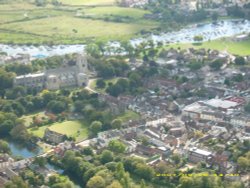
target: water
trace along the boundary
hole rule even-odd
[[[244,33],[250,33],[250,20],[223,20],[225,21],[220,21],[215,24],[211,23],[206,23],[194,25],[190,25],[178,31],[163,33],[157,35],[153,34],[147,37],[133,39],[130,41],[133,46],[139,45],[141,43],[145,41],[152,40],[155,42],[161,42],[164,44],[187,43],[193,43],[194,36],[201,35],[203,36],[204,41],[214,40],[225,37],[230,37]],[[37,46],[13,45],[8,45],[0,44],[0,51],[6,52],[9,56],[14,56],[20,53],[23,54],[28,54],[34,59],[40,58],[44,58],[56,55],[63,55],[73,53],[80,53],[84,51],[84,45],[68,45],[46,46],[46,45],[35,47]],[[114,49],[119,48],[120,44],[116,41],[109,43],[109,47]]]
[[[28,158],[38,155],[42,153],[42,149],[41,149],[37,147],[29,147],[12,141],[8,141],[11,152],[13,156],[20,156],[24,158]]]
[[[32,46],[20,45],[10,45],[0,44],[0,52],[5,52],[9,55],[11,56],[15,56],[18,54],[29,54],[33,59],[44,58],[53,56],[58,55],[63,55],[73,53],[82,53],[84,50],[84,45],[66,45],[48,46],[44,46],[46,45],[40,46],[36,46],[30,45]]]
[[[52,164],[48,163],[47,162],[46,167],[49,169],[51,169],[55,171],[59,174],[68,176],[70,180],[74,183],[74,187],[77,188],[81,188],[81,186],[80,186],[78,181],[77,183],[77,180],[69,174],[65,174],[63,169],[60,168]]]
[[[52,164],[48,163],[46,165],[47,168],[55,171],[59,174],[63,174],[64,170]]]
[[[181,30],[172,32],[164,33],[158,35],[154,35],[154,34],[149,37],[151,39],[155,42],[162,42],[166,44],[185,43],[191,43],[195,42],[194,39],[195,36],[199,35],[203,36],[203,41],[215,40],[221,38],[226,37],[230,37],[244,33],[249,33],[250,31],[250,21],[248,20],[241,20],[237,19],[239,20],[229,20],[219,21],[216,23],[205,23],[201,24],[191,25],[182,29]],[[132,44],[137,45],[144,41],[146,39],[140,38],[132,40]]]

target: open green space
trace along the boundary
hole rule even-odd
[[[124,40],[129,39],[140,33],[142,31],[150,31],[158,26],[157,22],[146,20],[143,16],[150,12],[135,8],[125,8],[119,7],[115,4],[115,0],[60,0],[64,4],[60,6],[53,6],[51,3],[44,7],[38,7],[33,3],[29,3],[26,1],[22,3],[13,1],[12,3],[4,4],[0,4],[0,43],[10,43],[23,44],[28,43],[41,44],[45,43],[68,44],[84,43],[90,40],[101,40],[105,41],[110,40]],[[85,6],[87,5],[95,5],[93,6]]]
[[[59,2],[63,3],[61,4],[70,5],[100,5],[98,6],[103,5],[111,5],[115,4],[115,0],[59,0]]]
[[[226,51],[232,54],[245,56],[250,54],[250,39],[248,40],[236,42],[229,39],[219,39],[221,40],[216,40],[212,41],[204,42],[200,44],[176,44],[170,45],[166,48],[179,48],[183,49],[192,48],[199,49],[201,48],[218,50],[222,51]]]
[[[38,129],[34,128],[28,130],[36,136],[37,136],[41,138],[44,136],[44,132],[46,128],[48,128],[53,131],[63,134],[64,134],[68,136],[73,137],[77,140],[76,141],[84,140],[83,139],[87,138],[88,134],[88,130],[86,122],[84,122],[84,120],[77,120],[73,121],[67,121],[55,123],[54,124],[40,127]]]
[[[128,110],[126,111],[122,114],[117,117],[118,120],[119,118],[122,122],[126,122],[130,120],[136,120],[140,119],[140,115],[134,112],[135,111]]]
[[[22,120],[24,121],[24,125],[27,127],[28,127],[32,124],[33,120],[33,117],[37,117],[41,119],[47,118],[47,117],[44,112],[38,112],[40,113],[36,113],[28,115],[22,116],[21,119]]]

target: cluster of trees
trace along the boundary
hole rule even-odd
[[[224,62],[222,60],[218,59],[216,60],[215,60],[209,64],[210,68],[215,71],[221,70],[219,69],[223,66]]]
[[[95,61],[93,65],[95,68],[99,77],[105,78],[120,77],[125,76],[127,71],[129,70],[129,66],[128,65],[124,60],[114,59],[109,59],[103,62]]]
[[[154,62],[150,61],[149,63],[146,63],[142,66],[136,70],[132,71],[128,73],[127,78],[123,78],[119,79],[118,80],[115,84],[110,83],[106,90],[106,92],[113,96],[117,97],[118,96],[121,94],[127,93],[130,94],[135,95],[133,94],[138,94],[144,91],[143,84],[143,80],[158,74],[158,68],[156,64]]]
[[[13,177],[9,182],[5,184],[4,188],[17,188],[15,187],[26,188],[32,187],[34,186],[39,187],[43,185],[45,185],[51,188],[73,188],[75,187],[73,183],[74,182],[71,182],[67,176],[57,175],[53,175],[48,178],[48,180],[46,180],[44,176],[34,171],[30,170],[26,170],[20,173],[20,177],[18,176]]]
[[[76,177],[81,181],[83,186],[89,188],[120,187],[128,188],[133,187],[142,187],[142,184],[145,188],[145,181],[150,181],[154,176],[154,169],[146,165],[143,161],[136,158],[124,158],[122,154],[124,151],[123,145],[118,141],[114,141],[109,144],[109,149],[114,150],[114,154],[111,150],[105,150],[98,154],[94,154],[92,150],[88,148],[83,149],[82,153],[79,153],[71,151],[67,151],[64,156],[62,160],[57,159],[55,158],[51,160],[61,165],[66,171],[70,173]],[[135,183],[135,181],[130,177],[132,173],[139,178],[143,179],[140,184]],[[86,155],[91,157],[91,161],[86,161],[85,158]]]
[[[189,12],[189,13],[181,11],[176,10],[178,9],[173,9],[173,5],[181,3],[179,1],[163,0],[159,0],[155,1],[150,1],[150,2],[146,7],[146,9],[150,10],[153,14],[160,15],[162,15],[157,18],[161,20],[164,25],[169,26],[169,24],[173,26],[177,24],[183,24],[193,22],[199,22],[205,20],[209,15],[204,9],[204,7],[198,6],[198,9],[195,11]]]
[[[69,98],[61,93],[57,93],[48,91],[46,90],[41,93],[41,95],[29,95],[29,93],[27,89],[21,86],[18,86],[11,89],[6,90],[5,94],[7,99],[10,99],[8,100],[3,100],[1,105],[0,110],[4,112],[11,112],[17,115],[17,116],[21,116],[27,113],[33,112],[34,111],[43,110],[46,108],[47,110],[57,114],[65,111],[68,110],[68,105],[70,102]]]
[[[8,89],[12,87],[13,86],[13,82],[14,74],[12,73],[6,72],[4,69],[0,68],[0,94],[1,98],[4,98],[6,89]]]

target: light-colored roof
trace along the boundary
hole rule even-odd
[[[226,100],[216,99],[212,99],[205,102],[205,104],[206,104],[213,107],[218,108],[228,109],[229,108],[233,108],[239,105],[238,104],[238,103],[232,101]]]
[[[212,154],[213,153],[203,150],[194,148],[189,150],[191,151],[201,155],[208,156]]]
[[[45,75],[44,73],[37,73],[35,74],[30,74],[18,76],[15,78],[17,79],[30,78],[41,77]]]

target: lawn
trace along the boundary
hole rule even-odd
[[[44,132],[46,128],[49,128],[50,130],[76,138],[76,141],[80,141],[88,137],[88,130],[86,124],[83,120],[79,121],[66,121],[58,123],[54,123],[54,124],[48,126],[44,126],[40,127],[37,129],[32,128],[28,130],[31,132],[36,136],[40,137],[41,139],[44,135]]]
[[[117,16],[130,17],[136,19],[142,19],[145,14],[149,14],[151,12],[140,9],[132,8],[117,7],[113,6],[108,6],[110,7],[97,7],[93,8],[85,9],[82,11],[87,15],[96,17],[100,17],[101,18],[105,16]]]
[[[140,32],[143,29],[147,30],[152,28],[152,25],[140,24],[117,23],[111,22],[107,22],[100,20],[95,20],[79,18],[67,16],[59,16],[55,17],[31,20],[27,21],[0,25],[0,29],[4,29],[12,31],[16,31],[20,33],[28,33],[38,35],[44,37],[54,37],[54,39],[58,39],[62,38],[69,39],[73,39],[96,38],[101,38],[105,40],[129,38],[133,35]],[[31,38],[34,36],[30,36]]]
[[[219,39],[221,40],[217,40],[205,42],[200,45],[188,44],[179,44],[169,45],[168,48],[173,47],[173,48],[177,48],[179,47],[183,49],[189,48],[193,48],[197,49],[202,48],[218,50],[223,51],[225,50],[232,54],[245,56],[246,55],[250,55],[250,39],[245,41],[238,42],[232,41],[229,39]]]
[[[27,127],[29,127],[33,121],[33,117],[37,116],[38,117],[41,119],[43,118],[47,118],[47,117],[44,112],[38,112],[40,113],[36,113],[28,115],[22,116],[21,119],[22,120],[24,121],[24,125]]]
[[[117,119],[119,119],[123,121],[121,122],[126,122],[130,120],[138,120],[140,117],[140,115],[130,110],[128,110],[122,114],[118,116],[117,115]]]

